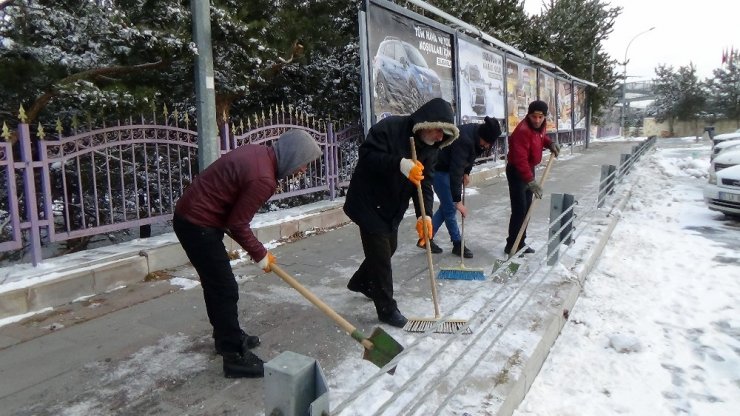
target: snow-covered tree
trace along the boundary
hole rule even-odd
[[[739,128],[740,126],[740,55],[737,59],[732,59],[725,63],[722,67],[718,68],[713,71],[713,77],[707,80],[707,85],[709,93],[709,111],[714,114],[714,118],[725,118],[735,120]]]
[[[526,44],[526,51],[555,64],[573,76],[592,81],[597,84],[598,88],[589,87],[587,91],[595,120],[598,120],[601,109],[610,105],[614,89],[621,77],[616,73],[617,63],[605,50],[603,44],[612,32],[615,21],[621,12],[621,7],[611,7],[609,3],[603,0],[551,0],[543,3],[544,9],[541,14],[533,17],[532,30]]]

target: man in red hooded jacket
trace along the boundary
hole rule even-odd
[[[268,273],[276,259],[255,236],[250,224],[255,214],[276,191],[279,179],[306,172],[308,164],[321,156],[322,152],[315,139],[305,131],[294,129],[283,133],[270,147],[256,144],[246,144],[223,155],[201,172],[186,189],[176,204],[173,220],[173,228],[179,241],[200,278],[208,317],[212,326],[216,352],[222,356],[224,377],[262,377],[264,372],[262,359],[248,350],[260,344],[259,338],[243,331],[239,324],[237,304],[239,297],[238,288],[223,241],[226,232],[249,254],[259,267]]]
[[[556,158],[559,153],[559,146],[550,140],[546,133],[546,125],[545,121],[549,107],[545,101],[536,100],[529,104],[527,116],[516,127],[508,139],[509,151],[508,150],[506,171],[511,205],[511,215],[509,223],[507,242],[504,250],[506,254],[517,252],[526,245],[526,228],[518,247],[514,248],[514,244],[527,212],[532,202],[532,197],[541,198],[543,190],[535,180],[535,167],[542,161],[542,151],[548,147]],[[531,247],[527,247],[524,253],[535,253]]]

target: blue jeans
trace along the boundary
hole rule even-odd
[[[450,236],[451,241],[456,242],[462,241],[456,218],[457,211],[452,198],[450,183],[450,176],[448,172],[437,171],[434,175],[433,186],[435,192],[440,202],[439,207],[432,217],[433,233],[435,236],[443,221]]]

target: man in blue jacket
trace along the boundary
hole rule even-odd
[[[460,133],[454,123],[454,115],[450,104],[441,98],[434,98],[408,116],[389,116],[371,127],[365,140],[359,148],[359,159],[352,176],[345,201],[344,210],[348,217],[359,226],[365,259],[346,286],[352,291],[361,293],[373,300],[380,321],[396,327],[403,327],[407,320],[399,311],[393,295],[393,285],[391,259],[397,248],[398,227],[408,207],[409,201],[413,197],[417,216],[417,232],[422,236],[425,225],[431,236],[431,212],[433,200],[432,179],[438,150],[454,141]],[[427,222],[422,221],[418,201],[417,184],[422,186]],[[413,135],[417,155],[417,163],[412,162],[410,139]]]
[[[455,142],[441,150],[438,155],[433,183],[434,190],[439,199],[439,207],[432,217],[433,231],[434,236],[444,222],[453,245],[452,253],[457,256],[461,256],[461,249],[465,258],[472,258],[474,253],[466,247],[462,247],[461,236],[456,219],[456,212],[459,211],[464,218],[467,214],[467,210],[462,201],[462,187],[469,185],[469,175],[472,169],[475,159],[492,146],[501,134],[500,124],[495,118],[485,117],[484,123],[470,123],[459,126],[460,136]],[[430,245],[432,252],[441,253],[442,249],[431,240]],[[423,239],[416,244],[423,248]]]

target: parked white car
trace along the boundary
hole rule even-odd
[[[724,141],[729,140],[736,139],[740,139],[740,129],[739,129],[734,132],[721,134],[717,135],[712,138],[713,144],[716,145]]]
[[[728,168],[732,166],[740,164],[740,148],[732,148],[724,151],[719,154],[711,161],[710,168],[710,177],[713,172],[717,172],[723,169]]]
[[[730,149],[737,150],[737,146],[740,146],[740,136],[737,138],[725,140],[717,144],[712,148],[712,152],[710,157],[710,161],[712,160],[721,153],[725,151],[729,151]]]
[[[729,216],[740,217],[740,150],[728,150],[719,154],[710,165],[709,180],[703,191],[705,201],[709,209],[721,212]]]

